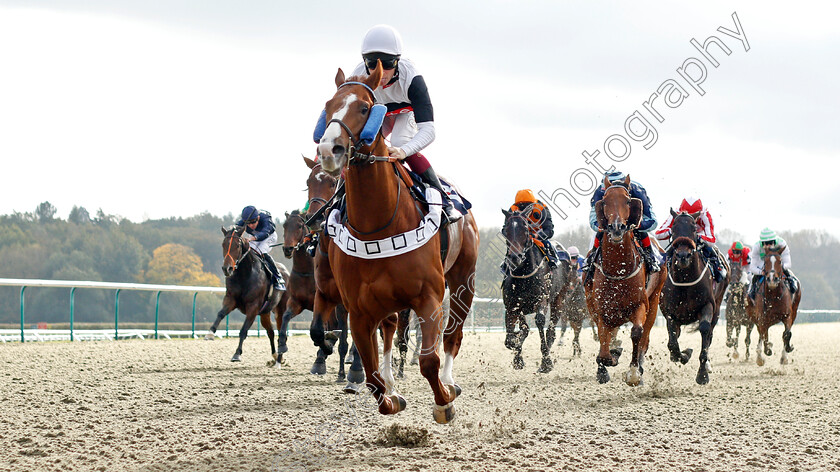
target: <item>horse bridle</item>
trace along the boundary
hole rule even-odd
[[[250,244],[246,244],[240,235],[232,233],[229,237],[230,242],[229,242],[227,250],[223,260],[227,260],[229,258],[234,261],[233,264],[233,271],[235,271],[242,260],[250,253],[251,249]],[[240,250],[244,244],[247,248],[242,253],[238,259],[234,260],[230,253],[233,246],[233,238],[237,238],[239,240]]]
[[[333,123],[339,124],[348,134],[351,144],[348,153],[347,165],[353,165],[372,164],[378,162],[396,162],[399,160],[390,156],[377,156],[371,153],[367,154],[360,152],[358,149],[359,140],[349,127],[341,119],[333,118],[326,124],[328,126]],[[359,85],[365,88],[369,93],[375,103],[375,98],[373,89],[363,82],[349,81],[340,85],[339,88],[350,85]]]
[[[527,241],[523,247],[520,255],[510,254],[510,245],[508,241],[506,258],[508,258],[508,254],[522,260],[519,260],[515,266],[511,267],[511,277],[518,278],[528,278],[532,276],[537,272],[544,262],[544,258],[541,258],[540,264],[536,267],[532,273],[524,276],[513,275],[512,272],[520,268],[524,264],[527,259],[527,253],[535,246],[529,232]],[[504,231],[508,226],[512,218],[518,218],[522,220],[524,225],[527,227],[528,223],[527,219],[524,215],[524,211],[516,211],[511,214],[511,216],[505,223],[502,229],[502,233],[505,238]]]

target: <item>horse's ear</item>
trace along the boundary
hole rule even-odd
[[[372,89],[375,90],[379,87],[380,81],[382,77],[383,71],[381,60],[377,60],[377,64],[376,68],[371,71],[367,79],[365,79],[365,83]]]
[[[338,68],[337,74],[335,78],[335,83],[337,87],[340,87],[345,81],[345,76],[343,70],[340,68]]]
[[[507,210],[503,209],[501,209],[502,212],[506,219],[507,218],[511,215],[511,212]]]
[[[245,228],[245,226],[239,226],[235,228],[236,235],[239,236],[244,232]]]
[[[287,220],[290,216],[289,212],[285,212],[285,216]]]
[[[699,210],[698,212],[692,213],[690,216],[696,221],[700,217],[701,213]]]
[[[604,212],[604,204],[603,200],[596,202],[595,209],[596,218],[599,230],[603,230],[607,228],[607,223],[606,218]]]
[[[221,226],[221,232],[226,235],[227,233],[227,229],[223,226]]]
[[[672,209],[674,208],[670,208],[670,213],[672,217],[676,217],[678,214]]]
[[[603,185],[605,189],[609,188],[611,184],[607,176],[605,174],[604,178]]]
[[[630,213],[628,219],[628,224],[637,227],[640,225],[642,216],[643,206],[642,201],[636,198],[632,198],[630,202]]]
[[[629,173],[625,178],[624,183],[625,187],[629,189],[630,187],[631,181]]]
[[[303,159],[308,167],[309,168],[311,169],[315,167],[317,164],[314,160],[308,158],[304,155],[302,154]]]
[[[786,248],[786,246],[780,246],[778,249],[778,253],[781,257],[782,252],[783,253]]]

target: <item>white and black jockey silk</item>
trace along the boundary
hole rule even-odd
[[[390,114],[406,113],[413,110],[416,123],[430,122],[434,120],[433,108],[425,82],[422,76],[411,61],[407,59],[401,59],[398,64],[398,72],[396,81],[384,87],[377,88],[374,92],[376,103],[385,104]],[[364,63],[360,63],[353,72],[353,76],[368,76]]]
[[[339,209],[332,210],[328,217],[325,229],[333,244],[339,247],[341,251],[350,256],[366,259],[377,259],[398,256],[412,251],[426,244],[439,230],[442,212],[441,207],[441,194],[435,189],[429,187],[426,191],[426,198],[429,203],[429,212],[425,215],[418,228],[386,238],[377,240],[363,240],[355,237],[350,232],[341,222],[341,213]]]
[[[385,105],[388,110],[382,129],[383,135],[390,136],[391,145],[402,149],[408,157],[423,150],[433,142],[435,138],[434,117],[433,108],[425,82],[411,61],[407,59],[401,59],[398,64],[396,80],[384,87],[377,88],[374,92],[374,98],[376,103]],[[367,73],[363,62],[354,70],[353,75],[366,77]]]

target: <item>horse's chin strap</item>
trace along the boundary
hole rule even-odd
[[[593,264],[601,272],[604,277],[610,280],[626,280],[638,274],[644,264],[639,260],[641,256],[638,249],[633,251],[634,259],[634,264],[636,267],[634,271],[628,275],[624,276],[615,276],[607,274],[603,269],[602,265],[594,261]]]
[[[522,279],[526,279],[534,276],[540,269],[543,265],[545,263],[546,259],[544,257],[540,259],[540,264],[537,265],[532,272],[526,275],[514,275],[512,270],[510,274],[509,274],[511,278]]]

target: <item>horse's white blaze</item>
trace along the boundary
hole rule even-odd
[[[445,385],[454,385],[453,371],[454,357],[449,353],[445,353],[444,363],[442,369],[441,377],[441,382]]]
[[[395,379],[393,374],[392,363],[392,352],[393,351],[389,350],[383,353],[383,357],[382,366],[380,372],[382,376],[385,383],[386,389],[386,395],[389,395],[393,393],[395,385]]]
[[[321,145],[325,143],[330,143],[341,135],[343,128],[337,123],[330,123],[326,128],[325,132],[320,141]],[[350,105],[357,100],[356,94],[348,94],[345,98],[340,108],[333,114],[332,119],[343,120],[349,110]]]

